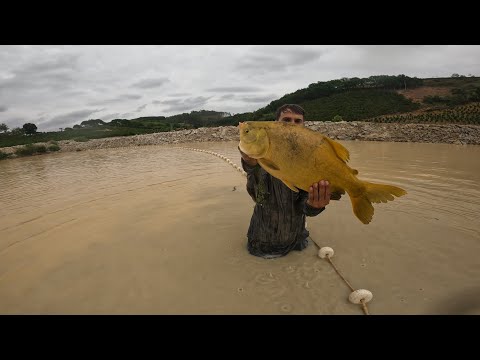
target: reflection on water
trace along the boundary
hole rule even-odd
[[[361,309],[347,302],[349,291],[328,264],[317,258],[313,242],[305,251],[269,261],[247,255],[245,234],[254,205],[245,190],[245,178],[218,157],[168,146],[141,147],[52,154],[4,161],[0,162],[0,313],[265,313],[362,314]],[[369,308],[373,314],[435,313],[447,286],[460,293],[478,281],[480,270],[477,258],[480,248],[480,229],[478,215],[480,208],[480,146],[341,141],[351,152],[351,167],[358,169],[360,178],[399,186],[407,190],[408,195],[387,204],[376,204],[373,222],[365,227],[353,216],[348,195],[339,202],[332,202],[324,213],[307,221],[313,240],[323,246],[335,247],[337,264],[355,286],[371,289],[375,296]],[[237,142],[186,144],[220,153],[239,163]]]

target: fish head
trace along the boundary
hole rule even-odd
[[[240,135],[240,142],[239,146],[240,150],[250,157],[257,159],[264,157],[267,152],[269,148],[269,141],[268,134],[265,128],[259,124],[255,124],[255,122],[245,122],[239,123]]]

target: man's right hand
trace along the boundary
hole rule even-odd
[[[239,147],[238,146],[239,153],[240,151],[241,156],[243,159],[247,164],[248,165],[252,167],[256,166],[258,162],[256,159],[250,157],[241,151]]]

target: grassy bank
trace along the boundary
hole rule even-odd
[[[90,139],[94,139],[123,136],[128,136],[158,132],[157,130],[153,129],[125,128],[86,128],[82,129],[73,129],[68,131],[56,132],[44,132],[26,136],[22,134],[15,135],[9,134],[0,134],[0,147],[6,147],[53,141],[69,140],[76,141],[87,141]]]

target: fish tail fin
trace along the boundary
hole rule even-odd
[[[371,202],[376,203],[381,203],[379,202],[385,203],[389,201],[393,201],[395,196],[400,197],[408,193],[405,190],[399,187],[391,185],[371,183],[370,182],[362,181],[366,188],[366,195]]]
[[[378,184],[362,181],[362,182],[365,187],[365,191],[357,196],[350,196],[354,213],[362,223],[367,224],[371,222],[374,213],[374,209],[371,203],[384,203],[394,200],[394,196],[399,197],[404,195],[407,193],[405,190],[395,186],[390,185]]]

